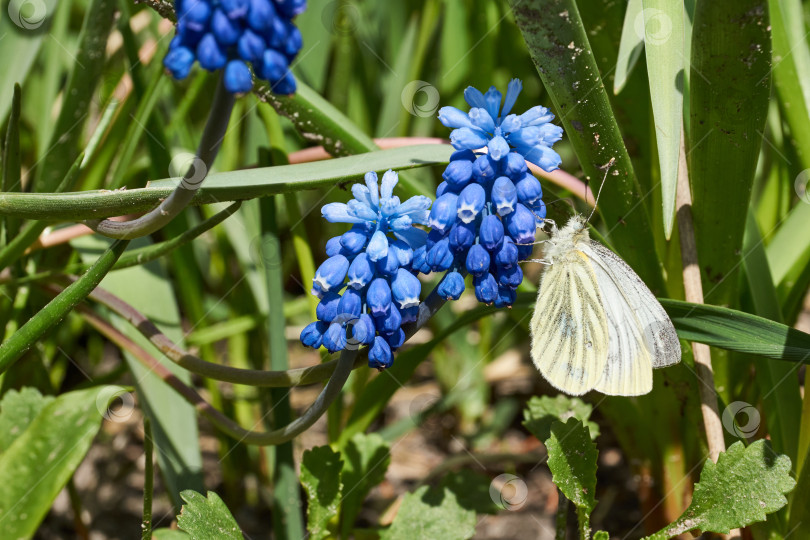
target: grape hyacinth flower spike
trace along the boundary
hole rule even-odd
[[[330,222],[348,223],[352,225],[348,231],[329,240],[326,245],[327,258],[317,270],[311,292],[321,299],[316,312],[318,320],[303,329],[300,340],[306,346],[316,348],[322,345],[330,352],[369,345],[369,366],[379,369],[389,368],[393,361],[393,352],[403,344],[405,337],[402,324],[416,320],[420,300],[421,286],[414,264],[414,253],[423,252],[428,233],[414,225],[426,225],[432,200],[428,197],[416,196],[402,202],[392,193],[398,181],[398,173],[388,170],[379,182],[375,171],[365,174],[365,184],[352,185],[353,199],[346,203],[328,203],[322,209],[323,217]]]
[[[249,92],[253,85],[249,63],[258,78],[269,81],[272,92],[292,95],[297,87],[289,66],[302,47],[301,33],[291,20],[306,9],[306,0],[175,0],[177,19],[176,35],[170,43],[169,51],[164,60],[164,66],[178,80],[186,79],[195,60],[207,71],[224,70],[224,85],[229,92],[239,94]]]
[[[415,254],[414,267],[423,273],[448,271],[439,288],[439,294],[449,300],[457,300],[464,290],[463,270],[471,274],[477,300],[498,306],[511,306],[524,276],[518,262],[530,255],[537,228],[547,216],[540,183],[528,169],[526,160],[549,172],[559,167],[561,159],[551,146],[562,138],[562,128],[549,122],[555,117],[545,107],[536,106],[519,115],[511,113],[522,88],[521,80],[512,79],[502,104],[502,94],[493,86],[485,94],[470,86],[463,93],[471,109],[466,113],[454,107],[442,107],[439,112],[439,121],[453,130],[450,135],[451,143],[457,151],[452,155],[436,193],[437,199],[427,220],[431,230],[425,248]]]

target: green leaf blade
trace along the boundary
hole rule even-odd
[[[307,493],[308,504],[307,515],[307,529],[312,539],[319,540],[334,534],[330,529],[330,522],[337,517],[343,486],[341,479],[341,472],[343,465],[339,453],[335,452],[328,446],[320,446],[304,452],[301,467],[301,482]]]
[[[204,495],[192,490],[185,490],[180,495],[186,503],[182,507],[181,514],[177,517],[178,527],[192,538],[196,540],[240,540],[244,538],[239,527],[228,508],[219,496],[214,492],[209,491],[207,499]]]
[[[391,460],[389,444],[378,434],[374,433],[370,434],[359,433],[350,438],[342,453],[345,460],[341,477],[344,487],[344,495],[341,505],[341,526],[342,536],[348,538],[356,518],[360,511],[364,500],[372,488],[383,481]]]
[[[536,437],[542,442],[550,438],[552,425],[558,420],[564,422],[573,417],[583,422],[588,429],[592,440],[599,435],[599,425],[589,420],[593,406],[575,397],[571,397],[560,394],[554,397],[546,396],[534,396],[530,399],[524,412],[524,418],[523,425]]]
[[[415,538],[440,538],[446,540],[465,540],[472,537],[475,533],[476,515],[473,510],[466,509],[460,505],[456,495],[448,487],[431,489],[427,486],[422,486],[414,492],[405,495],[404,499],[390,528],[382,532],[380,536],[381,540],[411,540]]]
[[[659,160],[663,208],[664,229],[666,238],[670,238],[674,221],[675,209],[675,200],[683,119],[683,94],[685,58],[684,29],[684,6],[681,0],[642,0],[643,8],[641,19],[644,25],[644,44]]]
[[[716,464],[708,460],[702,471],[690,505],[681,517],[667,529],[667,535],[696,529],[724,534],[734,529],[765,520],[767,515],[780,509],[788,503],[785,495],[795,487],[795,481],[790,476],[791,463],[789,458],[774,453],[768,441],[761,439],[746,448],[742,442],[736,442],[725,452],[721,453]]]
[[[593,511],[596,503],[595,497],[597,460],[598,452],[595,444],[591,439],[590,432],[583,422],[576,418],[570,418],[565,423],[558,421],[551,426],[550,435],[545,442],[548,453],[548,464],[554,483],[569,500],[588,514]]]
[[[84,458],[101,424],[102,416],[108,404],[106,399],[115,395],[115,389],[111,392],[109,387],[93,387],[89,389],[65,393],[46,404],[27,427],[0,456],[0,519],[4,536],[11,538],[25,538],[33,535],[58,494]],[[34,399],[30,394],[24,397],[18,395],[11,403],[16,403],[14,409],[18,410],[23,399],[30,411]]]

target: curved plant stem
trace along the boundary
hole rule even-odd
[[[351,371],[358,351],[343,350],[331,377],[317,398],[302,416],[283,427],[269,432],[261,432],[244,429],[203,399],[195,390],[184,383],[150,354],[98,316],[85,306],[78,306],[78,310],[87,322],[112,341],[132,354],[135,358],[176,391],[190,403],[218,429],[243,443],[262,446],[281,444],[292,439],[307,429],[321,417],[340,392]]]
[[[257,387],[268,387],[285,388],[319,383],[329,379],[337,367],[338,361],[334,360],[313,366],[282,371],[268,371],[252,369],[236,368],[205,361],[180,347],[159,330],[151,321],[133,307],[118,297],[101,288],[96,288],[88,297],[109,309],[132,325],[169,359],[181,367],[191,372],[214,380]],[[353,364],[353,369],[365,364],[365,359],[359,356]],[[51,289],[59,290],[55,286]]]
[[[96,261],[86,273],[61,292],[43,308],[40,310],[6,341],[0,345],[0,373],[5,372],[33,343],[44,335],[51,327],[62,319],[80,302],[87,297],[114,265],[125,249],[129,241],[115,241]]]
[[[121,239],[132,239],[148,235],[160,229],[177,216],[192,200],[203,183],[215,159],[227,129],[234,103],[234,96],[225,89],[222,78],[220,78],[211,108],[210,114],[199,145],[196,157],[176,189],[154,209],[148,213],[132,221],[120,222],[107,219],[101,220],[88,220],[84,223],[95,231],[109,237]]]

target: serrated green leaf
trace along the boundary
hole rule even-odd
[[[423,486],[415,491],[406,495],[390,528],[381,532],[380,540],[412,540],[416,538],[440,538],[444,540],[465,540],[475,535],[476,513],[461,506],[455,494],[448,488],[431,488]]]
[[[552,473],[553,481],[563,494],[580,509],[590,514],[595,506],[596,473],[598,452],[595,444],[591,439],[589,430],[582,421],[576,418],[569,418],[567,422],[556,421],[552,424],[549,438],[545,442],[548,453],[548,466]]]
[[[27,428],[46,405],[53,401],[53,396],[44,396],[35,388],[25,387],[18,391],[13,389],[7,392],[0,403],[0,453],[6,450]]]
[[[341,526],[342,536],[348,538],[357,516],[364,500],[372,488],[383,481],[390,462],[389,444],[378,434],[374,433],[370,434],[358,433],[350,439],[342,453],[344,462],[341,478],[344,488],[345,495],[341,504]]]
[[[27,538],[33,535],[55,499],[83,459],[97,432],[107,405],[106,399],[116,394],[105,386],[70,392],[61,395],[43,407],[24,432],[17,437],[0,457],[0,521],[5,538]]]
[[[301,482],[307,493],[308,504],[307,513],[307,529],[312,539],[319,540],[335,533],[328,528],[331,520],[337,516],[343,485],[340,478],[343,465],[339,453],[335,452],[328,446],[322,446],[313,448],[304,452],[301,465]]]
[[[242,540],[244,538],[239,527],[228,508],[222,500],[215,492],[209,491],[207,498],[200,493],[192,490],[185,490],[179,495],[187,503],[182,506],[181,513],[177,517],[178,527],[187,533],[195,540],[213,540],[236,539]]]
[[[547,396],[534,396],[530,399],[524,412],[524,419],[523,424],[534,436],[543,441],[549,438],[552,424],[557,420],[564,422],[573,417],[583,422],[588,427],[591,439],[595,439],[599,434],[599,425],[589,420],[593,408],[591,404],[586,403],[579,398],[566,396],[561,394],[553,397]]]
[[[780,509],[788,503],[785,495],[795,487],[795,481],[790,475],[791,463],[789,458],[774,453],[768,440],[759,439],[746,448],[742,442],[736,442],[720,455],[716,464],[707,460],[694,491],[692,502],[683,514],[671,525],[652,538],[666,538],[692,530],[709,531],[724,534],[734,529],[765,520],[767,515]]]

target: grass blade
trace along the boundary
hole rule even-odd
[[[706,302],[721,305],[735,305],[739,263],[750,196],[768,108],[770,76],[770,40],[767,16],[758,0],[723,0],[711,2],[698,2],[693,23],[690,104],[691,121],[688,142],[688,164],[694,203],[693,209],[698,253],[703,275]]]
[[[685,63],[684,50],[684,4],[679,0],[643,0],[642,18],[644,30],[644,43],[660,168],[660,177],[663,205],[664,232],[668,241],[671,237],[675,211],[675,202],[683,112],[684,70]]]
[[[663,281],[649,221],[634,171],[605,90],[575,0],[510,0],[516,20],[526,42],[538,72],[558,111],[566,132],[587,178],[593,181],[601,180],[605,175],[604,167],[613,160],[599,206],[600,212],[610,232],[610,240],[626,260],[654,291],[663,292]]]
[[[641,55],[644,48],[644,37],[636,29],[636,23],[642,12],[642,0],[629,0],[626,11],[621,37],[617,62],[614,77],[614,84],[613,88],[614,94],[619,94],[626,84],[628,76],[632,71]]]

